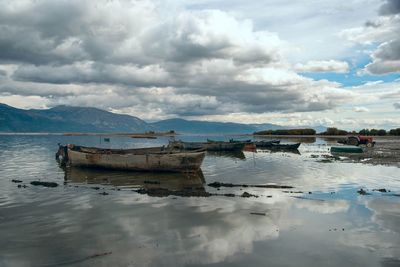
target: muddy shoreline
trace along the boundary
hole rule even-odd
[[[374,147],[370,148],[363,146],[364,153],[357,154],[351,153],[332,153],[333,159],[338,160],[345,162],[359,162],[365,164],[380,165],[384,165],[400,167],[400,137],[376,137],[375,139],[376,143]]]

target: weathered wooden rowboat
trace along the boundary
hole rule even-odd
[[[255,141],[254,143],[256,147],[263,148],[268,148],[272,146],[272,144],[279,144],[280,142],[280,140],[272,140],[270,141]]]
[[[268,147],[269,149],[282,150],[297,150],[301,144],[302,143],[288,144],[280,144],[272,143],[270,147]]]
[[[182,152],[163,147],[158,147],[134,149],[106,149],[90,147],[71,145],[60,146],[56,155],[59,159],[60,155],[64,164],[72,166],[101,168],[125,170],[140,171],[160,171],[183,172],[191,172],[199,170],[205,156],[205,151],[200,151]]]
[[[332,146],[331,148],[331,152],[336,153],[363,153],[363,149],[361,147],[355,146]]]
[[[204,149],[208,151],[231,151],[242,150],[246,144],[246,143],[242,142],[238,143],[225,142],[221,141],[211,142],[192,142],[174,141],[170,141],[169,143],[169,147],[174,148],[186,150],[191,150]]]

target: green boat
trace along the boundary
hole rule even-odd
[[[331,152],[338,153],[363,153],[363,149],[361,147],[355,146],[332,146],[331,148]]]

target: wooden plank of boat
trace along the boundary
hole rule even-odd
[[[361,147],[355,146],[332,146],[331,148],[331,152],[338,153],[363,153],[363,149]]]
[[[182,152],[178,152],[160,147],[133,149],[122,150],[120,149],[105,149],[72,145],[68,145],[64,153],[67,160],[66,164],[71,166],[90,167],[113,169],[139,171],[168,171],[177,172],[186,171],[191,172],[199,170],[205,155],[205,151]]]
[[[302,143],[288,144],[280,144],[272,143],[270,147],[269,147],[270,149],[285,150],[294,150],[298,149],[301,144]]]

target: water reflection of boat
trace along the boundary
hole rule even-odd
[[[287,142],[300,143],[309,143],[311,144],[316,142],[316,137],[312,137],[306,136],[308,137],[302,136],[297,136],[299,137],[293,136],[272,136],[267,138],[270,138],[265,141],[270,141],[276,139]],[[259,139],[260,141],[264,140],[265,137],[257,136],[256,138],[257,142]],[[272,139],[273,138],[275,139]]]
[[[106,170],[70,167],[64,169],[65,173],[64,179],[68,183],[100,185],[110,185],[125,188],[145,189],[142,191],[150,195],[156,195],[158,193],[163,192],[163,194],[174,195],[174,193],[179,192],[179,195],[190,196],[198,196],[206,193],[204,187],[205,180],[202,171],[187,173],[172,173],[168,172],[164,173],[140,172],[127,172],[111,170]]]
[[[294,154],[301,155],[300,151],[297,149],[281,150],[283,149],[273,149],[263,148],[261,149],[257,149],[257,153],[258,152],[262,151],[260,152],[276,153],[280,153],[284,152],[285,153],[289,153]]]
[[[223,157],[226,157],[236,159],[241,159],[243,160],[247,158],[243,152],[244,151],[239,150],[237,151],[207,151],[207,155]]]

